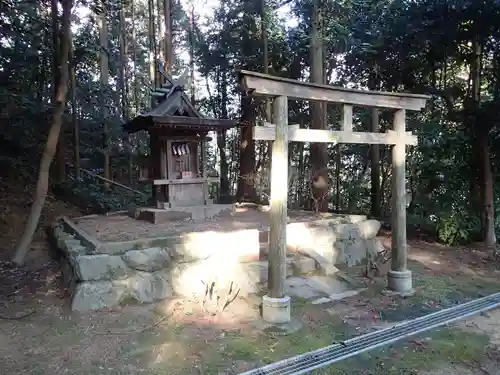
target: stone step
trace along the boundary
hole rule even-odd
[[[70,238],[63,240],[64,244],[67,248],[72,248],[77,246],[81,246],[81,241],[77,239],[73,238]]]
[[[71,256],[75,257],[80,255],[84,255],[87,254],[87,249],[86,247],[81,245],[82,244],[77,244],[67,248],[67,251],[70,255]]]
[[[304,257],[300,257],[292,256],[287,258],[286,262],[287,264],[287,277],[291,277],[295,275],[299,275],[308,274],[316,271],[316,265],[314,260],[310,258]],[[255,262],[242,263],[249,274],[252,281],[260,283],[265,283],[268,279],[268,261],[253,261]]]
[[[318,269],[317,266],[316,262],[313,258],[302,256],[297,256],[293,258],[292,262],[291,262],[294,274],[306,274],[314,272]]]
[[[293,297],[297,297],[309,300],[310,299],[328,298],[331,296],[341,293],[346,293],[352,289],[349,283],[334,277],[324,276],[295,276],[287,279],[285,282],[285,286],[286,294]]]
[[[66,232],[62,231],[58,233],[54,232],[55,237],[57,241],[57,246],[61,249],[65,250],[67,245],[66,244],[67,241],[70,241],[75,240],[75,236]]]

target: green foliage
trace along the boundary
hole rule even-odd
[[[119,187],[112,187],[111,192],[105,192],[103,186],[98,184],[94,181],[87,179],[79,181],[69,179],[59,185],[56,189],[59,193],[59,195],[75,205],[94,212],[103,213],[125,210],[134,207],[147,205],[147,197],[123,189]]]
[[[426,110],[420,113],[408,113],[407,128],[419,136],[419,147],[408,148],[407,185],[411,200],[408,209],[413,224],[433,228],[444,243],[461,243],[473,239],[479,231],[479,207],[476,130],[488,131],[494,184],[499,182],[500,116],[497,109],[500,105],[500,5],[499,1],[438,0],[410,1],[326,0],[319,3],[322,18],[325,68],[328,83],[353,87],[432,94]],[[311,14],[315,3],[311,0],[288,1],[289,11],[277,10],[283,2],[268,0],[262,17],[259,1],[231,0],[217,4],[212,15],[194,17],[194,67],[201,76],[196,103],[203,113],[212,117],[240,118],[240,93],[234,69],[263,70],[262,24],[266,26],[268,37],[269,69],[271,74],[298,79],[309,80]],[[118,12],[121,7],[125,11],[128,55],[125,74],[127,82],[127,112],[131,117],[143,112],[149,107],[149,70],[148,1],[84,1],[78,2],[78,6],[93,11],[106,8],[109,36],[106,48],[109,60],[109,84],[101,87],[98,80],[98,32],[93,13],[89,18],[73,15],[76,77],[76,99],[80,130],[80,148],[88,169],[102,168],[102,129],[105,122],[110,130],[110,148],[114,154],[126,154],[121,127],[123,120],[122,101],[118,92],[119,71],[124,62],[120,61]],[[3,138],[18,141],[24,147],[40,151],[44,144],[51,112],[52,81],[52,43],[50,1],[20,1],[6,0],[0,8],[0,129]],[[332,191],[329,202],[343,211],[368,212],[370,208],[370,155],[367,147],[355,145],[348,147],[329,147],[331,178],[336,186],[334,171],[338,169],[340,192]],[[216,169],[223,155],[227,165],[227,182],[232,193],[238,181],[240,133],[235,129],[219,139],[219,145],[209,150],[210,169]],[[127,193],[107,194],[93,181],[87,185],[69,182],[67,187],[102,210],[124,208],[137,200]],[[185,71],[187,63],[179,56],[189,49],[188,17],[179,1],[174,0],[172,13],[174,56],[173,72],[176,77]],[[297,169],[301,168],[297,185],[290,194],[292,206],[308,200],[309,144],[302,147],[291,146],[290,163]],[[391,151],[381,147],[381,161],[383,214],[390,215]],[[290,101],[289,122],[308,127],[310,122],[308,103]],[[480,98],[473,98],[470,73],[474,64],[475,42],[481,43]],[[68,104],[62,136],[67,150],[66,160],[72,160],[73,135],[71,108]],[[367,131],[370,125],[370,111],[354,108],[354,126],[357,131]],[[148,149],[147,136],[132,136],[133,152],[143,153]],[[339,107],[331,105],[327,107],[329,128],[338,129]],[[379,113],[381,132],[391,128],[392,114],[387,110]],[[116,169],[128,169],[127,158],[112,158]],[[262,106],[256,101],[258,119],[264,116]],[[266,147],[257,142],[258,156],[266,152]],[[500,195],[497,190],[493,204],[500,208]],[[103,101],[107,106],[107,118],[101,111]],[[160,46],[163,36],[156,34],[156,41]]]
[[[471,242],[477,235],[480,229],[480,223],[478,219],[466,213],[453,213],[448,215],[439,217],[436,226],[438,239],[443,243],[449,245],[465,244]]]

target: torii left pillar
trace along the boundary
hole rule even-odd
[[[272,147],[272,153],[270,191],[271,204],[270,213],[269,247],[268,256],[268,294],[263,297],[262,306],[262,317],[265,322],[273,324],[289,323],[291,319],[291,302],[290,297],[285,295],[286,261],[286,236],[287,214],[288,180],[288,98],[284,96],[279,96],[274,99],[273,108],[273,117],[275,121],[275,137]]]

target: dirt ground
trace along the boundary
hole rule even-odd
[[[383,278],[372,280],[367,291],[361,295],[328,304],[316,305],[300,300],[293,301],[293,315],[304,324],[298,333],[287,336],[274,336],[257,329],[253,323],[257,320],[259,298],[236,300],[223,314],[213,315],[201,310],[199,301],[177,300],[151,305],[136,306],[128,305],[112,310],[83,314],[68,312],[66,293],[60,284],[57,263],[47,263],[45,267],[27,276],[30,282],[25,283],[26,274],[12,273],[10,293],[3,287],[0,326],[0,365],[6,375],[22,373],[39,374],[192,374],[236,374],[253,367],[324,346],[394,322],[422,315],[456,301],[493,292],[498,285],[498,271],[488,268],[479,254],[470,251],[465,255],[453,256],[462,250],[442,248],[434,245],[417,243],[411,248],[415,259],[411,265],[416,277],[417,295],[403,300],[380,295]],[[494,354],[500,344],[500,311],[494,311],[459,323],[455,326],[432,331],[423,336],[386,348],[358,356],[316,373],[325,375],[356,374],[365,375],[374,374],[461,375],[498,374],[498,362]],[[42,243],[38,243],[34,252],[44,251]]]
[[[395,322],[420,316],[457,302],[498,291],[500,274],[480,249],[453,249],[425,242],[410,242],[411,263],[417,292],[413,297],[402,299],[380,295],[385,281],[383,275],[371,280],[363,279],[369,287],[362,294],[326,304],[315,305],[303,300],[294,300],[292,307],[293,317],[302,322],[302,330],[287,336],[263,332],[255,327],[260,298],[238,299],[223,313],[215,315],[203,311],[197,300],[175,300],[149,305],[125,305],[115,309],[84,314],[70,313],[67,294],[61,284],[58,264],[51,261],[42,229],[37,232],[26,266],[20,269],[11,267],[7,260],[24,226],[29,200],[5,198],[0,210],[1,249],[0,258],[0,364],[3,374],[134,374],[203,375],[236,374],[259,365],[318,348]],[[435,330],[392,346],[357,356],[315,373],[325,375],[355,374],[362,375],[412,374],[421,375],[469,375],[500,374],[498,352],[500,344],[500,309],[461,322],[453,326]],[[59,215],[80,216],[80,211],[49,198],[42,220],[45,225]],[[0,180],[0,190],[17,188],[3,186]]]

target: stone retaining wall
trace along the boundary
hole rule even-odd
[[[72,310],[82,311],[114,306],[131,301],[142,303],[158,301],[177,295],[189,297],[206,295],[208,289],[215,290],[221,298],[236,290],[239,295],[258,293],[267,278],[266,244],[268,232],[254,229],[231,232],[211,232],[191,233],[181,236],[112,243],[102,243],[82,232],[69,219],[63,218],[52,226],[50,234],[60,252],[64,279],[72,294]],[[289,253],[287,260],[287,275],[307,273],[319,270],[326,274],[336,273],[336,266],[351,266],[363,262],[368,252],[376,252],[380,246],[375,238],[380,226],[378,222],[364,219],[353,223],[343,223],[328,221],[289,224],[287,230]]]

